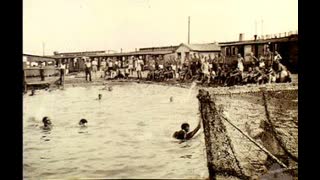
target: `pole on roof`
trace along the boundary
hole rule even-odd
[[[45,56],[45,44],[46,43],[42,42],[43,52],[43,56]]]
[[[257,35],[257,20],[255,20],[255,35]]]
[[[261,35],[263,35],[263,19],[261,19]]]
[[[188,16],[188,44],[190,44],[190,16]]]

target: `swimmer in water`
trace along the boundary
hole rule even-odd
[[[101,100],[102,98],[102,94],[99,94],[98,96],[98,100]]]
[[[170,102],[173,102],[173,97],[171,96],[170,98]]]
[[[81,119],[79,122],[79,125],[82,127],[86,127],[86,124],[89,122],[85,119]]]
[[[189,132],[190,128],[190,125],[188,123],[184,123],[181,125],[181,129],[180,131],[176,131],[173,135],[174,138],[182,140],[188,140],[192,138],[199,130],[201,127],[201,122],[199,119],[199,122],[197,126],[193,131]]]
[[[43,125],[41,128],[45,130],[50,130],[52,127],[52,123],[49,117],[45,116],[47,117],[45,117],[42,119]]]

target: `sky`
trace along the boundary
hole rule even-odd
[[[114,50],[120,52],[121,47],[124,52],[134,51],[137,48],[163,46],[177,45],[188,42],[188,16],[190,16],[190,43],[206,43],[232,41],[238,40],[240,32],[244,34],[244,39],[252,39],[253,35],[280,33],[298,30],[298,0],[23,0],[23,52],[28,54],[43,55],[52,55],[54,51],[63,52],[69,52],[103,50]]]

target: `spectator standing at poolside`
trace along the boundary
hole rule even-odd
[[[200,61],[201,59],[201,63],[202,65],[205,61],[205,59],[204,55],[201,55]]]
[[[240,53],[238,55],[237,63],[237,67],[239,70],[239,71],[243,72],[244,68],[243,61],[244,63],[244,60]]]
[[[97,67],[98,64],[96,58],[94,58],[94,61],[93,59],[91,66],[92,64],[92,71],[94,74],[95,75],[95,79],[96,79]]]
[[[258,59],[255,57],[253,52],[250,53],[250,58],[249,56],[251,64],[250,67],[253,68],[256,66],[259,66],[259,59]]]
[[[264,56],[261,54],[259,58],[259,66],[258,64],[259,68],[264,68],[265,66],[265,61],[264,63],[265,59]]]
[[[239,75],[240,73],[239,78],[240,76],[240,81],[242,81],[243,74],[244,68],[244,63],[243,65],[244,61],[244,58],[240,55],[242,54],[238,53],[237,66],[237,67],[239,71]]]
[[[102,75],[101,73],[101,78],[106,76],[106,64],[107,66],[106,61],[105,59],[102,59],[100,66],[100,71],[104,74]]]
[[[281,55],[277,52],[279,51],[275,51],[275,54],[274,61],[280,63],[282,59]]]
[[[89,77],[89,81],[92,81],[91,74],[91,70],[92,66],[91,62],[87,59],[85,63],[85,73],[86,81],[88,81],[88,75]]]
[[[273,65],[273,61],[272,57],[273,55],[269,48],[269,46],[266,51],[264,56],[265,58],[265,64],[266,68],[272,67]]]
[[[129,58],[128,62],[128,66],[129,74],[132,75],[133,75],[133,68],[134,70],[133,66],[134,62],[133,63],[134,59],[133,61],[134,57],[132,56],[133,57]]]
[[[112,76],[112,78],[115,78],[118,74],[119,70],[118,72],[119,66],[119,62],[117,60],[113,60]]]
[[[67,63],[64,65],[66,66],[65,71],[65,75],[69,74],[69,64]]]
[[[203,76],[202,80],[204,83],[204,81],[207,77],[208,85],[210,82],[210,75],[209,68],[209,64],[207,59],[204,59],[206,60],[202,63],[201,70],[202,74],[203,72]]]
[[[111,59],[108,59],[108,71],[111,78],[112,78],[112,77],[113,73],[112,75],[113,69],[113,63]]]
[[[136,70],[138,79],[141,79],[142,78],[142,74],[141,72],[142,70],[143,62],[141,58],[138,58],[136,62]]]
[[[64,63],[60,63],[59,65],[60,73],[60,80],[59,78],[60,82],[60,85],[63,85],[65,73],[66,65]]]
[[[45,79],[44,71],[44,67],[45,65],[43,61],[40,65],[40,73],[41,81],[44,81]]]
[[[214,58],[212,62],[212,69],[213,71],[217,71],[219,64],[218,63],[219,61],[217,56],[214,56]]]
[[[223,54],[221,53],[219,53],[218,59],[218,63],[221,68],[225,62],[225,58]]]
[[[177,63],[174,57],[172,64],[171,65],[173,72],[174,78],[176,78],[177,68]]]

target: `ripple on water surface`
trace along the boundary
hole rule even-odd
[[[193,129],[198,121],[198,104],[195,90],[191,90],[167,86],[135,84],[113,85],[113,91],[102,90],[103,86],[85,87],[74,87],[50,92],[46,91],[40,93],[35,96],[24,96],[24,121],[23,125],[24,167],[24,175],[25,179],[40,178],[46,179],[55,178],[85,177],[116,178],[208,178],[206,163],[204,140],[202,133],[189,142],[181,143],[171,138],[173,132],[179,129],[182,122],[188,122]],[[45,132],[40,129],[42,117],[49,116],[54,126],[51,131]],[[82,117],[88,120],[87,128],[78,128],[78,122]],[[97,101],[98,93],[102,94],[102,99]],[[170,102],[171,95],[175,101]]]

